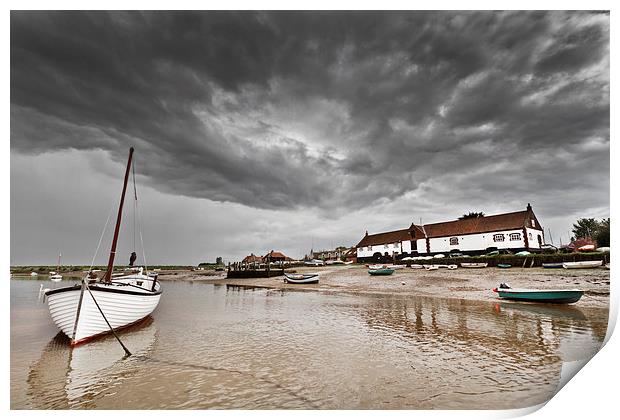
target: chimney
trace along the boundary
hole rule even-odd
[[[527,205],[527,206],[526,210],[528,211],[532,211],[532,208],[529,202]]]
[[[366,229],[365,236],[368,236],[368,232]]]

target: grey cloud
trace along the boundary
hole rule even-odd
[[[107,150],[121,163],[130,144],[136,145],[145,180],[159,191],[268,209],[308,206],[329,212],[348,211],[418,190],[420,183],[451,171],[459,180],[472,180],[492,157],[510,155],[511,174],[519,174],[533,152],[552,158],[558,147],[578,160],[584,157],[569,147],[594,136],[609,140],[609,85],[608,76],[609,16],[576,12],[357,12],[11,12],[11,148],[21,153],[39,153],[64,149]],[[541,180],[552,179],[544,167],[536,167],[531,174]],[[483,188],[501,192],[503,176]],[[601,167],[580,168],[595,177]],[[335,108],[315,118],[327,103]],[[463,191],[472,191],[470,184],[461,183]]]

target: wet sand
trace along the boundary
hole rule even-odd
[[[320,273],[320,282],[316,284],[286,284],[283,276],[267,278],[243,279],[226,279],[226,272],[198,272],[178,270],[162,271],[159,277],[160,281],[197,281],[215,284],[254,288],[266,288],[282,290],[293,290],[316,291],[324,293],[341,293],[410,296],[422,296],[487,301],[491,300],[502,301],[492,289],[503,282],[517,288],[558,289],[570,289],[577,288],[586,291],[580,301],[571,306],[582,308],[609,308],[610,271],[604,268],[568,270],[564,269],[520,268],[502,269],[496,268],[447,270],[443,269],[433,271],[407,268],[396,270],[392,276],[370,276],[363,265],[352,266],[310,267],[296,267],[286,271],[301,273]]]

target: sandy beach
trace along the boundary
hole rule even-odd
[[[197,281],[230,286],[268,288],[282,290],[300,290],[327,293],[378,294],[410,296],[429,296],[447,298],[474,300],[500,300],[492,290],[502,282],[518,288],[554,289],[559,288],[578,288],[586,291],[581,300],[572,305],[581,308],[604,308],[609,307],[610,271],[604,268],[576,270],[532,268],[523,268],[500,269],[496,268],[447,270],[443,269],[433,271],[407,268],[396,270],[392,276],[370,276],[364,265],[320,267],[297,267],[286,271],[301,273],[320,272],[320,282],[316,284],[285,284],[282,276],[267,278],[241,279],[226,279],[226,272],[217,272],[213,271],[199,272],[179,270],[162,271],[159,277],[160,281]]]

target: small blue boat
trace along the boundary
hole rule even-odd
[[[509,300],[548,303],[564,304],[577,302],[582,296],[584,292],[578,289],[552,289],[548,290],[542,289],[512,289],[509,285],[502,283],[498,288],[494,288],[493,291],[498,293],[500,298]]]
[[[497,267],[500,268],[505,269],[510,268],[513,266],[510,264],[501,263],[497,264]]]

